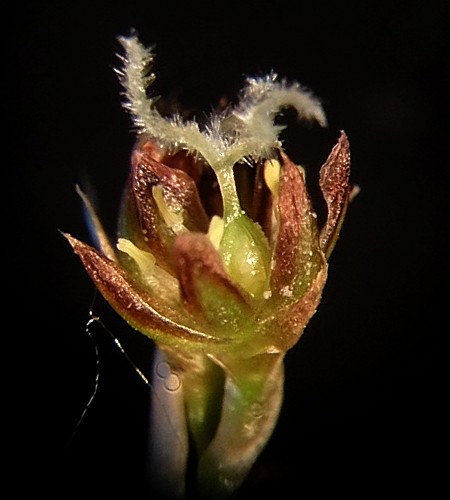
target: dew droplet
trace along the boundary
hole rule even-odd
[[[181,380],[180,378],[177,374],[173,373],[168,377],[166,378],[164,382],[164,386],[168,391],[173,392],[177,391],[181,386]]]
[[[162,361],[156,364],[155,371],[156,374],[159,378],[164,380],[163,384],[166,390],[173,392],[177,391],[182,385],[181,380],[178,374],[172,372],[169,364],[165,361]]]
[[[155,371],[157,376],[164,379],[168,377],[171,373],[170,367],[168,363],[165,361],[160,361],[156,366]]]

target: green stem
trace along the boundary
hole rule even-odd
[[[198,479],[198,499],[209,499],[222,500],[230,498],[245,479],[252,466],[270,437],[276,424],[283,399],[284,371],[282,354],[276,355],[260,355],[250,359],[227,360],[223,365],[227,374],[220,422],[214,439],[199,460]]]
[[[196,453],[199,455],[204,452],[214,436],[219,421],[223,395],[224,377],[222,369],[201,353],[196,359],[196,362],[185,368],[181,373],[183,385],[186,414],[189,430],[196,448]]]
[[[150,432],[150,461],[149,468],[151,491],[171,500],[182,499],[186,496],[186,476],[189,456],[200,456],[210,443],[218,426],[222,404],[224,381],[224,374],[222,368],[212,361],[204,354],[199,352],[187,354],[164,346],[156,350],[152,376],[152,404]],[[195,453],[188,449],[190,439],[195,447]]]

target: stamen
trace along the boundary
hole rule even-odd
[[[274,160],[267,160],[264,165],[264,178],[266,183],[274,198],[278,197],[279,184],[281,169],[281,165],[277,160],[273,159]]]
[[[161,185],[156,185],[158,186],[153,186],[152,191],[153,197],[157,205],[159,211],[164,220],[169,228],[176,234],[180,234],[186,231],[186,228],[183,224],[183,218],[182,211],[176,211],[169,206],[164,196],[163,189]]]
[[[207,235],[216,250],[218,250],[224,231],[224,219],[216,215],[211,218],[209,229]]]
[[[157,264],[154,255],[149,252],[142,250],[136,246],[130,241],[123,238],[119,238],[117,245],[118,250],[125,253],[132,258],[138,267],[140,275],[140,280],[154,292],[165,298],[165,300],[174,304],[178,304],[179,289],[177,280],[171,275]]]
[[[135,246],[132,242],[128,240],[123,238],[119,238],[117,245],[118,250],[125,253],[131,257],[135,261],[139,268],[140,272],[142,276],[150,276],[154,273],[156,258],[149,252],[144,251]]]

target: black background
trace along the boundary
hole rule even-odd
[[[284,137],[288,154],[306,167],[313,193],[318,171],[342,128],[348,133],[352,154],[352,179],[362,191],[350,206],[341,237],[330,260],[330,274],[321,305],[299,342],[286,356],[286,396],[278,426],[242,490],[242,496],[263,492],[281,496],[288,490],[300,498],[309,492],[350,494],[426,492],[430,497],[444,478],[446,424],[443,413],[447,396],[445,351],[448,266],[446,257],[448,156],[448,1],[304,2],[178,3],[166,2],[22,2],[3,18],[3,75],[8,89],[2,100],[12,108],[7,122],[9,159],[5,165],[4,204],[8,230],[4,242],[8,304],[5,314],[5,337],[15,345],[4,350],[4,361],[11,361],[12,409],[17,409],[15,448],[20,479],[14,488],[55,494],[58,499],[74,493],[127,493],[126,498],[147,498],[144,489],[148,389],[105,331],[94,324],[91,331],[99,351],[99,389],[80,426],[78,420],[93,391],[97,369],[94,348],[85,330],[95,289],[59,230],[87,240],[81,205],[73,187],[88,178],[97,191],[100,214],[111,231],[134,140],[130,120],[121,106],[120,86],[113,71],[120,48],[115,37],[137,30],[143,43],[157,46],[155,93],[173,93],[185,105],[207,112],[224,95],[233,100],[245,77],[266,74],[271,70],[311,88],[322,100],[330,123],[326,131],[299,126],[286,114],[293,127]],[[140,369],[148,373],[152,344],[128,328],[97,296],[94,308]]]

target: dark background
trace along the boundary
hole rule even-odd
[[[11,107],[8,136],[4,213],[9,228],[4,243],[8,297],[12,303],[3,314],[13,323],[4,332],[15,344],[3,353],[13,361],[12,384],[18,427],[14,432],[20,479],[14,486],[66,498],[69,493],[127,493],[126,498],[147,498],[144,489],[148,389],[105,330],[94,324],[90,330],[99,352],[99,371],[92,341],[85,331],[95,291],[81,264],[59,232],[66,231],[85,241],[88,237],[75,184],[89,179],[97,192],[100,213],[111,232],[134,140],[130,120],[121,106],[120,86],[113,71],[120,48],[115,38],[136,28],[143,43],[157,46],[155,93],[173,93],[184,105],[208,112],[222,95],[233,99],[246,77],[275,72],[311,88],[322,99],[330,124],[325,131],[293,125],[284,145],[294,160],[305,164],[313,192],[319,168],[343,128],[348,133],[352,154],[352,179],[362,191],[350,206],[340,239],[330,260],[330,274],[321,305],[298,344],[286,356],[286,395],[278,426],[242,490],[242,496],[263,492],[281,496],[287,490],[302,498],[306,492],[356,495],[426,493],[429,498],[443,482],[447,426],[443,414],[448,388],[444,382],[448,268],[446,247],[448,208],[448,122],[449,10],[447,1],[302,2],[178,3],[166,2],[21,2],[3,17],[3,69],[8,91],[2,100]],[[127,327],[97,296],[93,307],[139,368],[148,373],[152,349],[151,343]],[[99,372],[98,392],[78,428],[77,423],[92,393]]]

